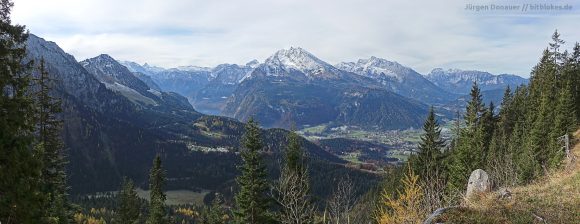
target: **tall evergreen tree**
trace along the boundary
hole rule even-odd
[[[580,43],[575,43],[574,47],[572,52],[566,60],[565,64],[563,68],[562,81],[562,85],[561,89],[567,88],[571,96],[571,100],[574,105],[574,110],[576,114],[574,121],[580,121],[580,60]]]
[[[260,129],[257,123],[251,118],[246,125],[246,131],[243,137],[241,144],[243,148],[241,152],[243,163],[240,167],[241,175],[235,178],[241,190],[235,195],[236,209],[234,215],[237,223],[252,224],[259,224],[268,223],[272,220],[271,215],[268,210],[270,201],[266,194],[268,190],[267,171],[260,154],[263,149],[260,133]]]
[[[442,174],[443,168],[443,163],[442,151],[445,144],[441,137],[441,129],[436,119],[433,107],[431,107],[428,115],[423,126],[424,133],[421,137],[421,140],[418,147],[419,151],[418,154],[410,159],[410,163],[415,173],[424,181],[433,178]]]
[[[560,47],[566,42],[564,40],[560,39],[560,32],[559,34],[557,30],[555,30],[552,36],[552,43],[549,43],[549,47],[552,57],[553,63],[558,65],[559,64],[563,62],[566,56],[566,54],[560,51]],[[551,75],[557,75],[557,73],[553,74]]]
[[[215,197],[212,201],[211,205],[206,207],[203,211],[200,217],[199,222],[199,223],[204,224],[223,224],[227,223],[227,216],[226,212],[222,207],[223,199],[221,195],[217,193],[216,193]]]
[[[532,79],[530,85],[530,95],[528,99],[532,105],[527,112],[528,122],[531,125],[526,139],[526,143],[525,147],[534,155],[534,160],[539,164],[540,170],[536,170],[532,173],[532,179],[541,174],[542,168],[545,172],[548,167],[548,160],[550,160],[552,154],[552,150],[551,146],[555,140],[551,136],[554,120],[554,111],[556,99],[554,95],[556,92],[556,76],[558,68],[557,61],[554,54],[549,49],[545,49],[541,59],[532,72]],[[533,167],[539,168],[535,164]],[[550,47],[554,49],[558,47]]]
[[[62,111],[61,102],[50,95],[53,81],[49,76],[44,64],[44,58],[40,62],[38,84],[38,91],[36,94],[36,127],[38,135],[36,143],[39,156],[42,161],[42,170],[41,174],[42,180],[42,190],[47,198],[44,218],[50,223],[68,223],[73,213],[68,211],[70,207],[68,203],[66,191],[66,173],[65,171],[66,161],[64,153],[64,146],[61,138],[62,120],[57,117]]]
[[[576,122],[574,99],[571,91],[571,87],[570,80],[567,80],[566,86],[560,92],[558,100],[557,105],[554,112],[555,114],[553,129],[550,139],[553,139],[552,143],[554,144],[549,152],[548,165],[551,167],[558,167],[564,156],[564,152],[561,147],[563,142],[558,141],[557,139],[565,135],[571,136],[571,133],[576,130],[577,120]]]
[[[425,197],[423,197],[423,204],[427,210],[432,211],[442,206],[445,194],[444,193],[446,182],[445,159],[443,151],[445,144],[441,137],[441,129],[437,121],[433,107],[432,106],[424,124],[423,129],[425,133],[421,137],[421,141],[419,144],[419,150],[418,154],[411,156],[409,162],[415,174],[419,175],[419,183],[422,187],[423,193]]]
[[[574,101],[576,114],[576,122],[580,121],[580,64],[580,43],[576,42],[574,46],[573,51],[568,60],[567,73],[572,85],[572,89],[571,89]]]
[[[471,171],[483,167],[487,150],[485,147],[484,139],[486,134],[484,125],[482,125],[482,116],[485,111],[485,105],[483,104],[480,89],[475,82],[470,93],[471,99],[466,108],[466,113],[464,117],[465,121],[465,127],[461,129],[459,138],[456,141],[456,146],[451,153],[450,161],[448,164],[449,178],[447,184],[448,191],[452,193],[462,191],[467,183],[467,179]]]
[[[161,164],[161,159],[159,155],[157,155],[154,160],[150,173],[149,181],[150,181],[149,187],[150,192],[150,196],[149,215],[147,221],[148,224],[162,224],[167,223],[165,204],[166,196],[163,189],[165,182],[165,172]]]
[[[135,189],[133,181],[125,177],[123,181],[122,187],[118,197],[118,203],[117,216],[114,222],[121,224],[134,224],[139,223],[140,211],[140,207],[141,209],[139,198]]]
[[[288,146],[286,151],[285,160],[286,158],[285,165],[289,168],[287,169],[291,170],[295,172],[298,172],[304,169],[304,152],[300,143],[300,141],[299,136],[293,131],[289,133],[288,138]]]
[[[42,213],[41,208],[44,197],[40,189],[40,180],[41,168],[40,159],[34,155],[33,148],[34,112],[33,101],[29,95],[30,75],[30,70],[32,63],[24,63],[25,53],[25,43],[28,37],[25,27],[11,24],[10,13],[13,3],[9,0],[0,0],[0,32],[2,37],[0,43],[0,169],[0,223],[37,223],[41,222]]]

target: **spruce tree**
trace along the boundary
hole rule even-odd
[[[53,81],[49,76],[44,64],[44,58],[40,62],[38,84],[38,91],[35,95],[36,99],[36,122],[37,136],[36,141],[38,153],[42,161],[42,170],[41,174],[42,190],[47,198],[44,218],[50,223],[68,223],[73,213],[69,211],[70,207],[67,198],[66,173],[65,171],[66,161],[64,153],[64,146],[61,138],[62,120],[57,117],[62,111],[61,102],[50,95]]]
[[[166,196],[163,189],[165,182],[165,172],[161,164],[161,159],[159,155],[157,155],[154,160],[152,169],[151,168],[149,180],[150,182],[149,188],[150,192],[150,196],[149,215],[147,221],[148,224],[162,224],[167,223],[165,204]]]
[[[122,187],[118,197],[118,203],[117,216],[114,223],[125,224],[135,224],[140,222],[139,218],[140,216],[140,200],[135,189],[134,182],[126,177],[123,180]]]
[[[41,167],[40,159],[33,152],[34,105],[29,93],[31,63],[24,63],[26,50],[25,45],[28,35],[24,26],[11,24],[10,13],[13,3],[9,0],[1,0],[0,5],[0,32],[2,37],[0,43],[0,92],[0,223],[41,223],[44,197],[40,189],[41,185],[40,181]]]
[[[260,154],[263,149],[262,141],[260,135],[260,129],[257,123],[251,118],[246,125],[246,130],[241,143],[243,147],[241,154],[243,164],[239,167],[241,175],[236,178],[237,183],[240,188],[239,192],[235,195],[236,208],[234,212],[235,219],[237,223],[252,224],[259,224],[271,222],[271,216],[268,210],[270,201],[266,194],[268,190],[267,171]]]
[[[571,99],[573,105],[574,103],[574,110],[576,115],[574,119],[576,121],[580,121],[580,44],[576,43],[574,46],[573,51],[567,59],[563,69],[562,81],[562,85],[561,89],[566,88],[570,91]],[[577,123],[573,125],[578,125]]]
[[[436,119],[433,107],[431,107],[428,115],[423,126],[424,133],[421,137],[418,149],[418,154],[410,159],[410,163],[414,171],[414,173],[418,175],[422,181],[426,181],[431,180],[437,176],[441,175],[443,171],[443,160],[442,151],[445,144],[441,137],[441,129]]]
[[[469,174],[474,170],[483,167],[485,158],[487,151],[485,147],[484,139],[486,135],[484,125],[482,125],[482,115],[485,110],[485,105],[483,104],[480,90],[476,83],[473,84],[470,95],[471,99],[466,108],[466,113],[464,117],[465,121],[465,128],[460,129],[460,135],[456,142],[456,146],[451,153],[448,165],[449,177],[447,184],[448,191],[453,194],[461,191],[465,188]]]
[[[565,135],[571,136],[571,133],[576,130],[576,125],[575,108],[573,96],[571,90],[571,85],[568,80],[566,87],[562,88],[559,97],[555,110],[554,127],[550,138],[554,139],[552,149],[549,153],[548,162],[549,167],[558,167],[564,156],[564,151],[561,146],[563,142],[558,141],[557,139]]]
[[[285,164],[288,169],[294,172],[299,172],[305,168],[304,165],[304,152],[301,146],[299,136],[293,131],[288,134],[288,146],[286,152],[285,159],[286,157],[286,162]]]
[[[567,70],[570,82],[572,85],[571,89],[573,97],[573,101],[575,105],[576,119],[577,122],[580,121],[580,43],[576,42],[574,46],[573,51],[568,60],[568,68]]]
[[[199,223],[204,224],[223,224],[227,223],[227,218],[226,220],[227,215],[225,210],[222,208],[223,199],[221,195],[222,194],[216,193],[215,197],[212,201],[211,205],[206,207],[202,213],[200,218]]]

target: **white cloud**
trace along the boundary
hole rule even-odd
[[[499,15],[479,14],[463,10],[466,4],[476,2],[471,0],[405,1],[370,0],[229,0],[196,1],[180,0],[81,0],[17,0],[13,12],[13,21],[27,25],[31,32],[57,43],[80,60],[103,53],[111,54],[115,58],[170,67],[181,65],[193,65],[212,66],[222,63],[244,63],[253,59],[263,60],[278,49],[293,46],[301,46],[323,59],[333,63],[367,57],[371,55],[397,61],[425,73],[436,67],[486,70],[495,73],[512,73],[527,76],[532,66],[537,62],[542,50],[547,44],[554,29],[560,29],[564,39],[571,41],[580,36],[577,11],[565,14],[527,16],[516,13]],[[524,3],[528,0],[517,0],[512,2]]]

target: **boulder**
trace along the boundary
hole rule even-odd
[[[485,171],[481,169],[477,169],[472,172],[469,178],[466,195],[467,199],[478,193],[487,192],[491,190],[491,183],[489,179],[489,175]]]

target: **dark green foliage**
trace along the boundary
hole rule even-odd
[[[566,70],[565,74],[570,81],[572,94],[574,100],[576,115],[576,121],[580,121],[580,87],[579,82],[580,84],[580,43],[576,42],[574,46],[573,51],[570,56],[567,62]]]
[[[72,216],[67,198],[66,171],[65,173],[66,160],[64,150],[64,146],[61,139],[62,121],[57,117],[62,111],[61,102],[50,95],[55,80],[51,79],[45,68],[44,60],[40,60],[39,75],[37,84],[39,91],[35,94],[36,102],[36,127],[38,135],[36,138],[36,148],[42,161],[42,190],[47,198],[44,219],[50,223],[69,223]]]
[[[204,224],[223,224],[227,222],[225,218],[228,217],[227,214],[226,210],[222,207],[223,201],[224,203],[222,196],[217,193],[212,201],[210,206],[206,206],[202,212],[200,216],[199,223]]]
[[[152,169],[151,167],[149,180],[150,182],[149,186],[150,190],[150,196],[149,215],[147,221],[148,224],[163,224],[168,222],[167,219],[165,205],[166,196],[163,189],[165,182],[165,172],[161,164],[161,159],[159,155],[157,155],[154,160]]]
[[[444,141],[441,138],[441,129],[436,119],[433,107],[431,107],[429,114],[424,124],[423,129],[424,133],[421,137],[421,141],[419,144],[419,152],[410,158],[410,163],[415,174],[417,174],[422,181],[430,180],[441,175],[444,169],[443,164],[443,156],[442,151],[445,145]]]
[[[285,160],[286,158],[285,164],[287,168],[293,172],[298,172],[304,169],[304,160],[303,162],[304,153],[300,144],[299,136],[294,132],[290,132],[288,135],[288,146],[286,151]]]
[[[241,152],[243,163],[240,167],[241,175],[235,178],[241,190],[235,195],[236,209],[234,212],[236,223],[255,224],[269,223],[272,219],[269,210],[270,201],[266,194],[268,190],[268,184],[267,180],[268,174],[265,166],[262,160],[261,153],[263,148],[260,129],[257,123],[251,118],[246,125],[246,131],[242,140],[242,144],[243,148]]]
[[[140,215],[140,210],[141,206],[139,197],[137,195],[133,181],[127,178],[124,178],[121,190],[118,197],[118,207],[116,211],[117,215],[116,220],[115,218],[116,223],[123,224],[129,224],[140,223],[139,219],[141,214]]]
[[[486,124],[486,122],[492,122],[492,116],[490,112],[486,116],[486,109],[484,103],[483,105],[480,90],[475,82],[471,91],[471,99],[466,108],[465,121],[465,127],[460,130],[459,136],[455,141],[455,146],[451,152],[451,157],[448,166],[449,174],[449,179],[447,183],[449,192],[457,192],[461,191],[465,188],[469,174],[475,169],[482,168],[485,163],[488,150],[488,145],[485,141],[486,136],[490,135],[488,128],[491,124]]]
[[[490,170],[497,184],[503,185],[518,183],[528,183],[544,173],[549,169],[558,168],[564,156],[563,143],[558,139],[562,136],[571,134],[578,126],[578,87],[580,48],[576,44],[572,55],[561,51],[560,47],[564,42],[559,38],[560,34],[556,32],[552,35],[553,40],[544,51],[539,63],[532,69],[530,85],[518,87],[512,95],[510,89],[506,90],[497,118],[493,113],[493,108],[484,109],[476,90],[472,90],[472,99],[468,106],[465,118],[467,127],[462,128],[460,136],[454,140],[451,162],[449,166],[450,172],[449,188],[461,190],[466,186],[464,181],[472,170],[486,165],[486,169]],[[485,165],[481,163],[487,161]]]
[[[31,63],[22,64],[25,56],[25,48],[24,44],[28,36],[24,26],[11,24],[10,13],[13,3],[9,0],[1,0],[0,5],[0,33],[2,37],[0,41],[0,86],[0,223],[39,223],[42,216],[42,206],[44,197],[40,189],[41,162],[33,151],[34,110],[33,101],[29,94],[30,76],[29,72]]]

